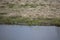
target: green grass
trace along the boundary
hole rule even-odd
[[[57,26],[60,26],[60,19],[53,19],[51,23]]]
[[[5,17],[7,18],[4,17],[2,18],[0,18],[0,24],[22,24],[20,23],[24,24],[25,23],[27,25],[41,25],[39,26],[44,25],[42,26],[53,25],[60,26],[60,19],[47,19],[49,18],[43,19],[33,19],[31,20],[30,18],[18,17]]]

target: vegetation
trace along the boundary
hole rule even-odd
[[[4,8],[6,7],[2,5],[1,7],[0,5],[0,8]]]
[[[0,24],[20,24],[20,25],[23,24],[23,25],[56,25],[56,26],[60,26],[60,5],[59,6],[60,2],[58,2],[58,1],[56,2],[56,1],[49,1],[49,0],[47,1],[47,0],[40,1],[40,0],[39,1],[38,0],[32,0],[31,2],[30,0],[27,1],[27,0],[24,1],[21,1],[21,0],[12,0],[12,1],[9,1],[9,0],[8,1],[4,1],[4,2],[3,1],[0,3]],[[14,16],[14,17],[11,17]],[[8,15],[10,15],[8,16]],[[25,1],[26,1],[26,2]],[[6,13],[5,12],[6,12]],[[29,17],[29,18],[28,18]]]
[[[44,6],[44,7],[48,4],[41,4],[43,3],[37,4],[26,4],[28,3],[24,4],[25,5],[22,4],[18,7],[25,7],[23,8],[27,7],[36,8],[38,6]]]
[[[33,19],[21,17],[8,17],[4,18],[6,17],[1,18],[0,16],[0,24],[17,24],[22,25],[20,24],[25,25],[42,25],[46,26],[49,25],[47,26],[52,25],[60,26],[60,19],[47,19],[49,18],[43,19]]]
[[[6,13],[0,13],[0,17],[2,15],[8,14]]]
[[[60,26],[60,19],[53,19],[52,21],[52,25],[53,24],[57,26]]]
[[[23,8],[28,7],[35,8],[39,5],[37,4],[23,4],[25,5],[21,4],[20,7],[25,7]]]
[[[13,8],[15,4],[13,4],[9,3],[8,6],[9,8]]]

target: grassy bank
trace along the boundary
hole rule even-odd
[[[39,18],[33,18],[33,19],[21,17],[1,17],[0,15],[0,24],[13,24],[26,25],[37,25],[41,26],[39,25],[48,26],[53,25],[60,26],[60,19],[54,18],[55,19],[44,18],[46,19],[42,18],[38,19]]]

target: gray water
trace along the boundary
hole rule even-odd
[[[59,28],[55,26],[26,26],[14,25],[0,25],[0,40],[60,40],[59,37],[60,39],[60,28]]]

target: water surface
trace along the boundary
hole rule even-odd
[[[55,26],[26,26],[14,25],[0,25],[0,40],[60,40],[59,38],[60,38],[59,34],[60,36],[60,28],[59,28]]]

